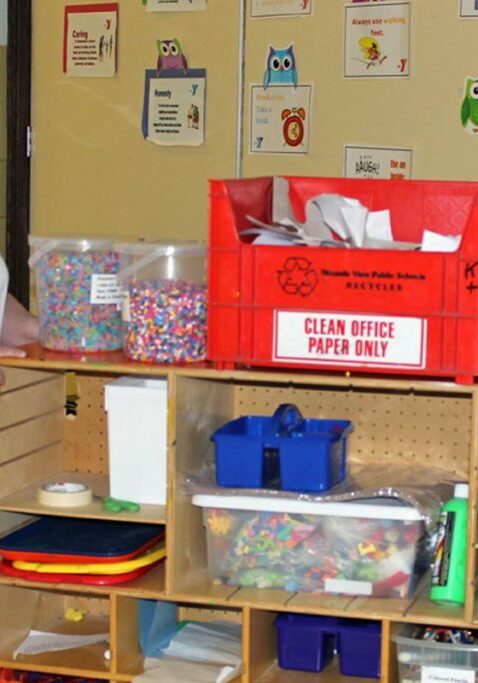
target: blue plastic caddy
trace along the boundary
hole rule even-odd
[[[281,404],[272,417],[256,416],[247,416],[228,422],[213,433],[211,437],[215,444],[216,466],[216,481],[219,486],[245,488],[268,488],[304,492],[325,492],[344,479],[346,471],[347,436],[353,431],[352,422],[345,420],[304,418],[294,404]]]
[[[281,614],[276,619],[278,654],[278,660],[280,668],[314,672],[320,672],[333,660],[335,649],[339,657],[340,674],[359,677],[380,678],[381,642],[381,624],[376,621],[294,614]]]

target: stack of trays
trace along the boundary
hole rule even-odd
[[[2,557],[0,572],[7,575],[36,581],[96,585],[110,585],[127,582],[142,575],[166,558],[164,525],[144,524],[50,517],[42,517],[0,539],[0,553]]]

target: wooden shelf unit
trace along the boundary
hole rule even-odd
[[[475,585],[477,545],[478,387],[411,379],[369,378],[310,373],[233,370],[219,371],[205,365],[186,367],[154,366],[128,362],[116,354],[110,363],[108,358],[49,356],[34,348],[26,359],[1,359],[6,381],[0,392],[0,530],[2,534],[25,523],[33,516],[64,513],[60,509],[41,506],[34,496],[39,485],[52,477],[75,477],[90,484],[98,497],[108,492],[108,470],[106,417],[103,406],[103,385],[121,374],[152,375],[167,378],[169,397],[168,468],[168,506],[142,506],[141,513],[106,513],[97,499],[87,507],[68,510],[67,516],[167,524],[167,561],[134,582],[108,587],[80,586],[33,582],[0,575],[0,600],[8,617],[0,631],[0,666],[118,681],[130,681],[144,669],[138,637],[137,604],[138,599],[174,601],[180,614],[199,621],[218,616],[241,621],[243,633],[243,671],[240,683],[308,683],[312,675],[278,669],[274,621],[277,613],[286,612],[376,619],[382,624],[382,682],[393,683],[398,680],[393,633],[404,623],[478,628],[478,609]],[[244,414],[269,415],[282,402],[295,403],[305,416],[350,418],[356,426],[349,443],[348,461],[355,464],[380,463],[385,467],[396,465],[413,476],[413,463],[439,467],[470,483],[466,605],[462,608],[441,606],[429,601],[426,576],[410,599],[402,600],[312,594],[219,585],[209,579],[202,511],[191,504],[190,477],[213,471],[212,432],[223,423]],[[61,623],[65,605],[87,604],[88,618],[103,619],[110,634],[109,644],[12,660],[13,652],[30,628]],[[335,661],[323,672],[312,677],[322,683],[355,683],[357,679],[341,676]],[[66,381],[75,383],[76,415],[65,415]],[[111,660],[103,658],[106,646],[111,650]]]

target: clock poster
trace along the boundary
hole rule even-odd
[[[300,85],[294,47],[291,43],[285,47],[269,46],[262,85],[251,85],[250,98],[250,136],[249,149],[250,153],[297,154],[307,154],[309,149],[309,124],[311,113],[311,101],[312,85]]]
[[[311,112],[311,85],[284,86],[280,85],[272,85],[265,89],[260,85],[251,85],[250,136],[249,153],[307,154],[309,149],[309,124]]]

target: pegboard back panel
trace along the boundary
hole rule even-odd
[[[112,376],[103,376],[83,374],[77,374],[76,379],[76,415],[69,414],[66,418],[65,470],[85,472],[96,474],[108,474],[108,462],[106,416],[104,408],[104,385],[112,380]]]
[[[303,387],[276,385],[243,384],[236,386],[235,417],[248,414],[270,416],[281,403],[295,403],[304,417],[324,419],[350,419],[355,428],[349,442],[348,457],[350,463],[363,464],[369,462],[398,465],[418,463],[443,468],[462,477],[468,477],[472,424],[472,399],[470,394],[444,393],[437,394],[348,387]]]

